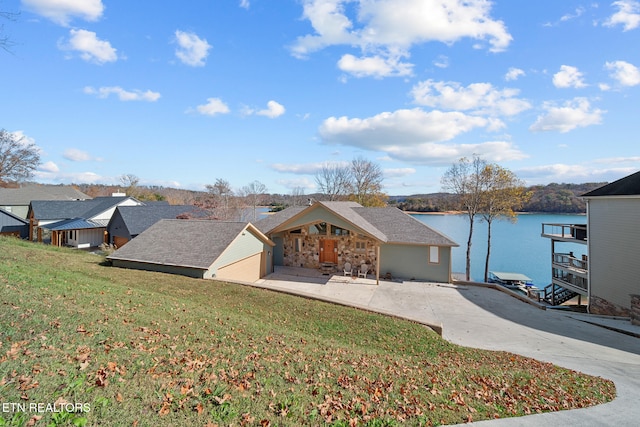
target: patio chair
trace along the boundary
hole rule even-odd
[[[367,264],[363,263],[363,265],[362,263],[358,272],[358,277],[361,277],[366,278],[369,270],[369,268]]]
[[[344,270],[344,276],[352,276],[353,274],[352,266],[350,262],[345,262],[343,272]]]

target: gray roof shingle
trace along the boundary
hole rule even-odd
[[[156,264],[170,265],[202,269],[208,269],[213,263],[249,223],[243,222],[230,222],[210,220],[192,220],[162,219],[150,227],[137,237],[126,244],[106,258]]]
[[[83,218],[88,219],[115,206],[128,198],[127,196],[120,196],[116,197],[99,197],[87,200],[34,200],[31,202],[30,209],[34,214],[35,218],[41,220]]]
[[[640,171],[633,174],[593,190],[582,195],[582,197],[611,196],[617,196],[640,195]]]
[[[257,222],[256,227],[266,234],[271,232],[295,216],[301,214],[307,209],[317,208],[321,206],[385,243],[415,244],[445,246],[458,246],[458,244],[450,238],[394,207],[376,208],[364,207],[355,202],[328,202],[315,202],[315,207],[302,207],[288,208]]]
[[[47,185],[37,184],[32,184],[17,188],[0,188],[0,205],[19,206],[27,206],[33,200],[82,200],[91,199],[89,196],[72,187],[66,186]]]
[[[179,215],[187,213],[197,213],[198,208],[192,205],[176,205],[153,204],[145,206],[120,206],[116,208],[126,226],[129,233],[132,236],[138,235],[157,222],[162,219],[176,219]]]

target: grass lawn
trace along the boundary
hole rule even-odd
[[[413,323],[348,308],[239,285],[107,267],[102,256],[0,237],[0,425],[102,425],[151,426],[204,425],[215,426],[283,426],[314,425],[352,426],[438,425],[583,407],[606,402],[615,397],[615,386],[608,381],[508,353],[469,349],[450,344],[429,329]],[[40,411],[29,405],[41,404]]]

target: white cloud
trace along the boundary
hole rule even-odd
[[[349,166],[350,163],[345,161],[341,161],[337,162],[329,162],[331,163],[323,162],[290,164],[280,163],[273,164],[269,167],[278,172],[285,173],[289,173],[301,175],[314,175],[318,172],[322,170],[322,168],[328,165],[342,166],[344,167]]]
[[[155,102],[161,97],[160,93],[148,90],[144,92],[140,90],[127,91],[122,88],[117,86],[111,87],[105,87],[95,88],[88,86],[83,89],[85,94],[95,95],[101,98],[107,98],[109,95],[114,94],[118,96],[119,100],[124,101],[142,101]]]
[[[517,159],[525,156],[508,142],[490,142],[479,144],[456,144],[444,143],[466,132],[483,127],[489,130],[494,124],[491,120],[458,112],[426,111],[417,108],[410,110],[398,110],[394,112],[386,112],[364,119],[341,117],[331,117],[325,120],[318,131],[324,143],[345,145],[367,150],[384,152],[389,158],[416,164],[446,165],[463,156],[470,156],[477,153],[494,160]]]
[[[612,6],[617,7],[619,10],[610,17],[604,23],[605,26],[612,27],[622,24],[624,32],[640,27],[640,2],[633,0],[620,0],[612,3]]]
[[[521,69],[513,67],[510,67],[505,75],[505,80],[508,81],[512,81],[517,80],[520,76],[525,76],[525,72]]]
[[[54,163],[55,162],[49,161],[42,164],[38,167],[38,170],[43,172],[46,173],[54,173],[59,172],[59,167]]]
[[[515,97],[520,93],[517,89],[506,89],[498,90],[489,83],[473,83],[466,87],[462,87],[459,83],[428,80],[416,84],[412,89],[411,93],[416,104],[451,110],[472,111],[478,113],[512,116],[531,108],[530,102]]]
[[[195,108],[197,112],[203,115],[214,116],[218,114],[226,114],[230,112],[229,108],[221,99],[217,98],[207,98],[207,104],[200,105]]]
[[[33,144],[35,145],[35,139],[26,135],[22,130],[17,130],[19,131],[13,131],[9,133],[13,135],[13,136],[16,141],[20,144],[26,146]]]
[[[63,156],[65,159],[76,162],[93,161],[101,161],[102,159],[91,155],[85,151],[80,150],[78,149],[72,148],[64,151]]]
[[[39,180],[45,182],[72,183],[87,183],[108,182],[101,176],[92,172],[71,172],[61,173],[58,171],[51,171],[39,170],[34,173],[34,176]]]
[[[578,7],[573,14],[569,13],[564,15],[559,20],[563,22],[568,21],[577,18],[583,15],[585,11],[585,7]]]
[[[385,178],[395,178],[402,177],[414,174],[416,173],[416,169],[412,168],[389,168],[383,170],[383,174]]]
[[[282,180],[275,181],[280,185],[291,190],[301,188],[307,190],[316,190],[316,183],[307,178],[302,177],[298,179]]]
[[[563,65],[560,67],[560,71],[553,76],[553,83],[555,87],[562,88],[567,88],[571,87],[576,88],[581,88],[586,86],[583,79],[583,74],[577,68],[572,66]]]
[[[449,58],[444,55],[440,55],[433,61],[433,65],[439,68],[448,68],[449,66]]]
[[[329,46],[340,45],[353,46],[361,49],[363,55],[358,61],[354,55],[345,55],[341,60],[343,70],[355,73],[360,76],[370,75],[379,77],[389,75],[405,75],[411,64],[398,62],[398,58],[409,57],[409,51],[413,45],[434,41],[451,44],[464,38],[469,38],[488,43],[490,52],[505,51],[512,39],[503,22],[490,18],[491,3],[486,1],[441,0],[303,0],[303,17],[311,23],[315,33],[299,37],[291,48],[292,55],[303,58],[314,52]],[[387,68],[394,70],[392,74],[385,74]]]
[[[255,114],[265,116],[269,118],[277,118],[285,113],[285,107],[277,102],[270,99],[267,104],[267,109],[260,110]]]
[[[196,34],[176,30],[175,35],[175,39],[178,45],[175,54],[184,64],[191,66],[204,66],[206,57],[207,57],[212,46],[208,44],[207,40],[199,38]]]
[[[566,133],[579,127],[585,127],[602,123],[602,117],[605,111],[598,109],[593,109],[586,98],[574,98],[573,100],[565,102],[563,106],[556,106],[554,103],[546,102],[543,107],[547,113],[538,117],[536,121],[528,130],[535,132],[548,131],[557,131],[562,133]]]
[[[240,0],[240,7],[245,9],[249,9],[250,5],[250,4],[249,0]]]
[[[383,57],[379,55],[357,58],[351,54],[347,54],[342,56],[338,63],[338,68],[357,77],[372,77],[379,78],[393,76],[407,76],[412,74],[413,63],[400,62],[399,58],[395,58]]]
[[[118,58],[116,49],[112,47],[108,41],[98,39],[95,32],[84,30],[80,30],[70,29],[70,39],[65,43],[63,42],[59,43],[59,48],[63,50],[78,51],[82,59],[86,61],[101,64],[108,62],[115,62]]]
[[[613,62],[606,62],[605,68],[612,71],[611,77],[618,81],[621,85],[626,86],[635,86],[640,84],[640,69],[632,64],[624,61],[615,61]]]
[[[96,21],[101,17],[104,10],[104,6],[101,0],[21,0],[26,9],[47,18],[60,25],[64,26],[68,26],[71,20],[76,17],[89,21]]]

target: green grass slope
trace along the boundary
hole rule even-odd
[[[490,352],[464,348],[450,344],[424,326],[357,310],[239,285],[109,267],[99,255],[0,238],[0,425],[255,426],[321,425],[350,426],[437,425],[583,407],[610,401],[616,394],[611,382],[504,352]]]

